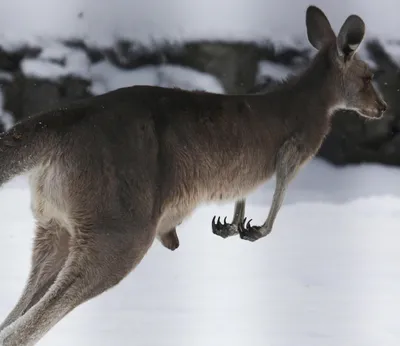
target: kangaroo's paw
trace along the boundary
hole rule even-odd
[[[250,219],[245,226],[246,221],[246,217],[238,226],[238,231],[241,239],[247,240],[253,242],[263,237],[270,232],[263,232],[263,227],[261,226],[250,226],[251,219]]]
[[[220,218],[219,216],[217,222],[215,222],[216,216],[214,216],[212,220],[212,229],[213,233],[223,238],[225,238],[239,234],[238,233],[238,226],[235,224],[231,224],[226,222],[226,216],[223,223],[220,222]]]

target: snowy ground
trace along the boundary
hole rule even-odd
[[[74,310],[43,339],[40,345],[46,346],[95,345],[206,346],[295,346],[398,346],[400,339],[398,321],[400,281],[399,229],[400,225],[400,197],[399,170],[372,166],[335,170],[319,160],[315,160],[302,170],[290,187],[286,201],[279,215],[271,235],[255,243],[246,242],[236,238],[224,240],[212,235],[210,224],[213,215],[230,216],[234,205],[212,205],[200,207],[179,229],[181,247],[173,253],[156,243],[136,270],[117,287]],[[0,215],[2,230],[0,246],[1,318],[10,310],[18,297],[28,272],[33,223],[29,208],[29,197],[25,177],[12,180],[0,190]],[[262,222],[268,211],[274,182],[271,181],[253,194],[250,199],[247,214],[257,222]]]

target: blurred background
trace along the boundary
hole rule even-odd
[[[304,0],[103,0],[0,0],[0,130],[8,129],[17,121],[39,111],[50,109],[69,101],[103,93],[118,88],[138,84],[205,90],[220,93],[244,93],[265,88],[306,66],[315,53],[306,37],[305,12],[309,4],[317,5],[324,11],[336,33],[349,14],[359,14],[366,23],[366,37],[359,52],[375,72],[375,82],[390,107],[383,119],[368,121],[351,112],[338,111],[333,120],[331,131],[316,157],[299,174],[289,188],[288,194],[271,235],[255,243],[244,242],[237,238],[222,240],[211,233],[211,220],[214,215],[231,217],[234,204],[203,206],[178,228],[181,247],[173,254],[156,243],[140,266],[119,286],[73,311],[42,340],[40,345],[112,345],[291,346],[295,345],[320,346],[396,346],[400,344],[400,327],[398,321],[400,282],[400,77],[400,26],[398,18],[399,3],[394,0],[350,0],[346,1],[316,0],[311,3]],[[25,178],[16,178],[0,191],[0,218],[4,226],[0,236],[0,320],[13,307],[23,287],[29,268],[33,221],[29,208],[29,192]],[[250,196],[247,212],[254,221],[261,223],[267,215],[274,187],[273,179]]]

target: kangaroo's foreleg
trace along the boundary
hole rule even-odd
[[[235,202],[235,205],[233,219],[231,223],[226,223],[226,216],[223,223],[220,222],[220,218],[219,217],[216,223],[215,219],[215,215],[212,221],[212,229],[213,233],[223,238],[225,238],[236,235],[239,233],[238,229],[238,225],[243,221],[245,214],[245,208],[246,200],[242,199]]]
[[[307,158],[311,156],[304,153],[295,138],[294,138],[284,143],[284,144],[278,152],[276,164],[276,184],[271,207],[266,221],[260,226],[250,226],[250,220],[246,223],[246,219],[245,217],[238,227],[239,234],[241,238],[250,241],[254,241],[269,234],[272,230],[274,222],[283,202],[286,193],[287,187],[290,182],[296,175],[300,166],[304,163]]]

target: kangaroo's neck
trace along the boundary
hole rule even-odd
[[[264,116],[266,126],[271,127],[271,121],[282,126],[278,132],[284,135],[296,133],[303,138],[307,138],[307,146],[316,150],[320,145],[323,139],[329,131],[331,115],[338,105],[338,99],[333,86],[337,84],[336,78],[328,51],[322,52],[320,51],[311,64],[304,72],[291,78],[273,90],[269,92],[258,94],[254,97],[264,98],[262,104],[262,108],[267,116]],[[272,113],[276,115],[272,118],[268,115]]]
[[[334,75],[332,72],[332,66],[333,62],[329,56],[329,51],[323,51],[317,55],[310,66],[301,74],[288,81],[287,86],[287,92],[291,95],[291,99],[300,107],[304,116],[325,117],[329,117],[339,105],[338,99],[335,90],[332,86],[335,84]]]

